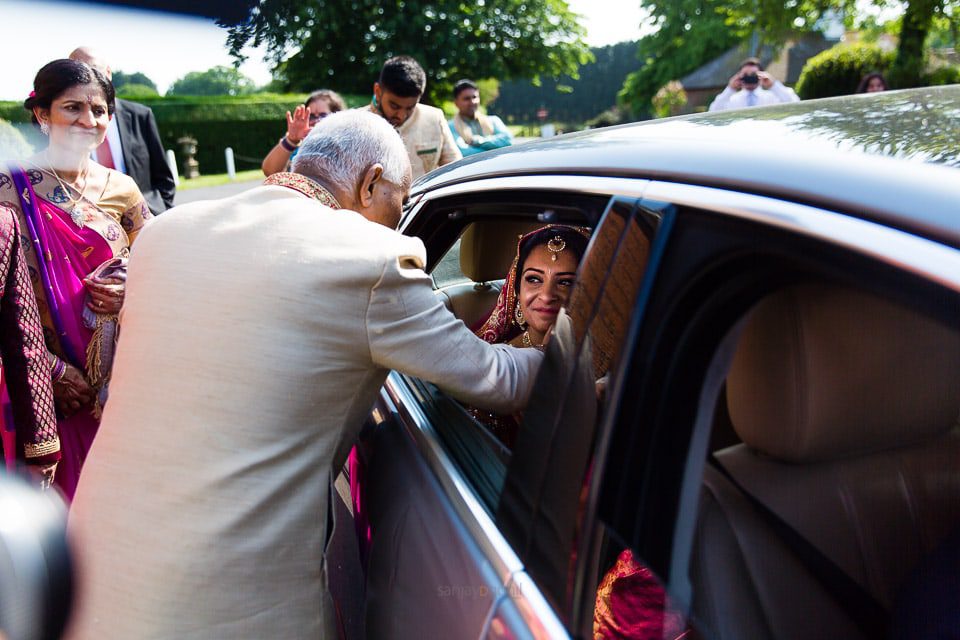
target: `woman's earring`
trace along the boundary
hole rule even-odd
[[[525,327],[525,321],[521,307],[518,300],[515,309],[514,318],[517,326],[524,330]]]
[[[43,135],[49,135],[50,129],[49,123],[43,122],[41,123],[40,124],[40,130]]]

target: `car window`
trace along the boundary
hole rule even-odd
[[[652,240],[660,224],[659,215],[640,207],[636,200],[614,200],[596,232],[581,266],[567,312],[561,313],[546,352],[546,362],[539,375],[508,464],[507,477],[496,514],[497,524],[545,595],[559,605],[564,601],[572,560],[581,534],[578,526],[591,470],[593,450],[607,409],[608,390],[617,385],[620,358],[650,258]]]
[[[460,262],[460,238],[440,260],[432,271],[431,275],[434,284],[434,288],[441,289],[452,285],[472,282],[470,278],[463,274]]]
[[[438,296],[450,310],[470,328],[476,330],[496,304],[505,277],[513,262],[519,237],[544,225],[534,217],[507,217],[510,207],[502,204],[499,209],[503,215],[472,220],[463,216],[462,233],[447,251],[437,260],[431,273]],[[405,376],[419,403],[427,415],[445,449],[467,479],[485,507],[491,514],[495,511],[503,485],[511,449],[495,426],[498,421],[506,423],[513,419],[509,416],[498,416],[474,407],[464,406],[447,396],[430,383],[410,376]],[[581,221],[575,219],[568,222],[575,224]]]

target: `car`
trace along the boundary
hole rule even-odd
[[[906,605],[919,579],[915,571],[960,528],[960,93],[960,85],[855,96],[684,117],[577,133],[482,154],[433,172],[415,183],[400,227],[424,241],[437,295],[471,328],[493,307],[521,233],[551,222],[587,227],[592,233],[569,303],[557,320],[515,443],[508,447],[438,386],[391,371],[359,441],[351,482],[366,582],[366,634],[376,638],[837,638],[878,637],[893,627],[918,629],[929,613]]]

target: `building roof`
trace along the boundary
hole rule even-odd
[[[770,73],[787,84],[795,84],[807,60],[836,43],[826,40],[821,34],[804,34],[800,39],[788,41],[779,52],[767,45],[762,46],[756,56]],[[682,78],[681,82],[687,91],[713,89],[721,90],[738,70],[742,60],[750,56],[750,41],[744,41]]]

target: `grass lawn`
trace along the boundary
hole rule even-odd
[[[183,191],[195,188],[217,186],[229,183],[231,181],[226,173],[222,174],[204,175],[194,179],[188,180],[181,177],[177,189]],[[264,178],[261,168],[251,170],[241,171],[236,173],[236,182],[242,182],[255,180]]]

